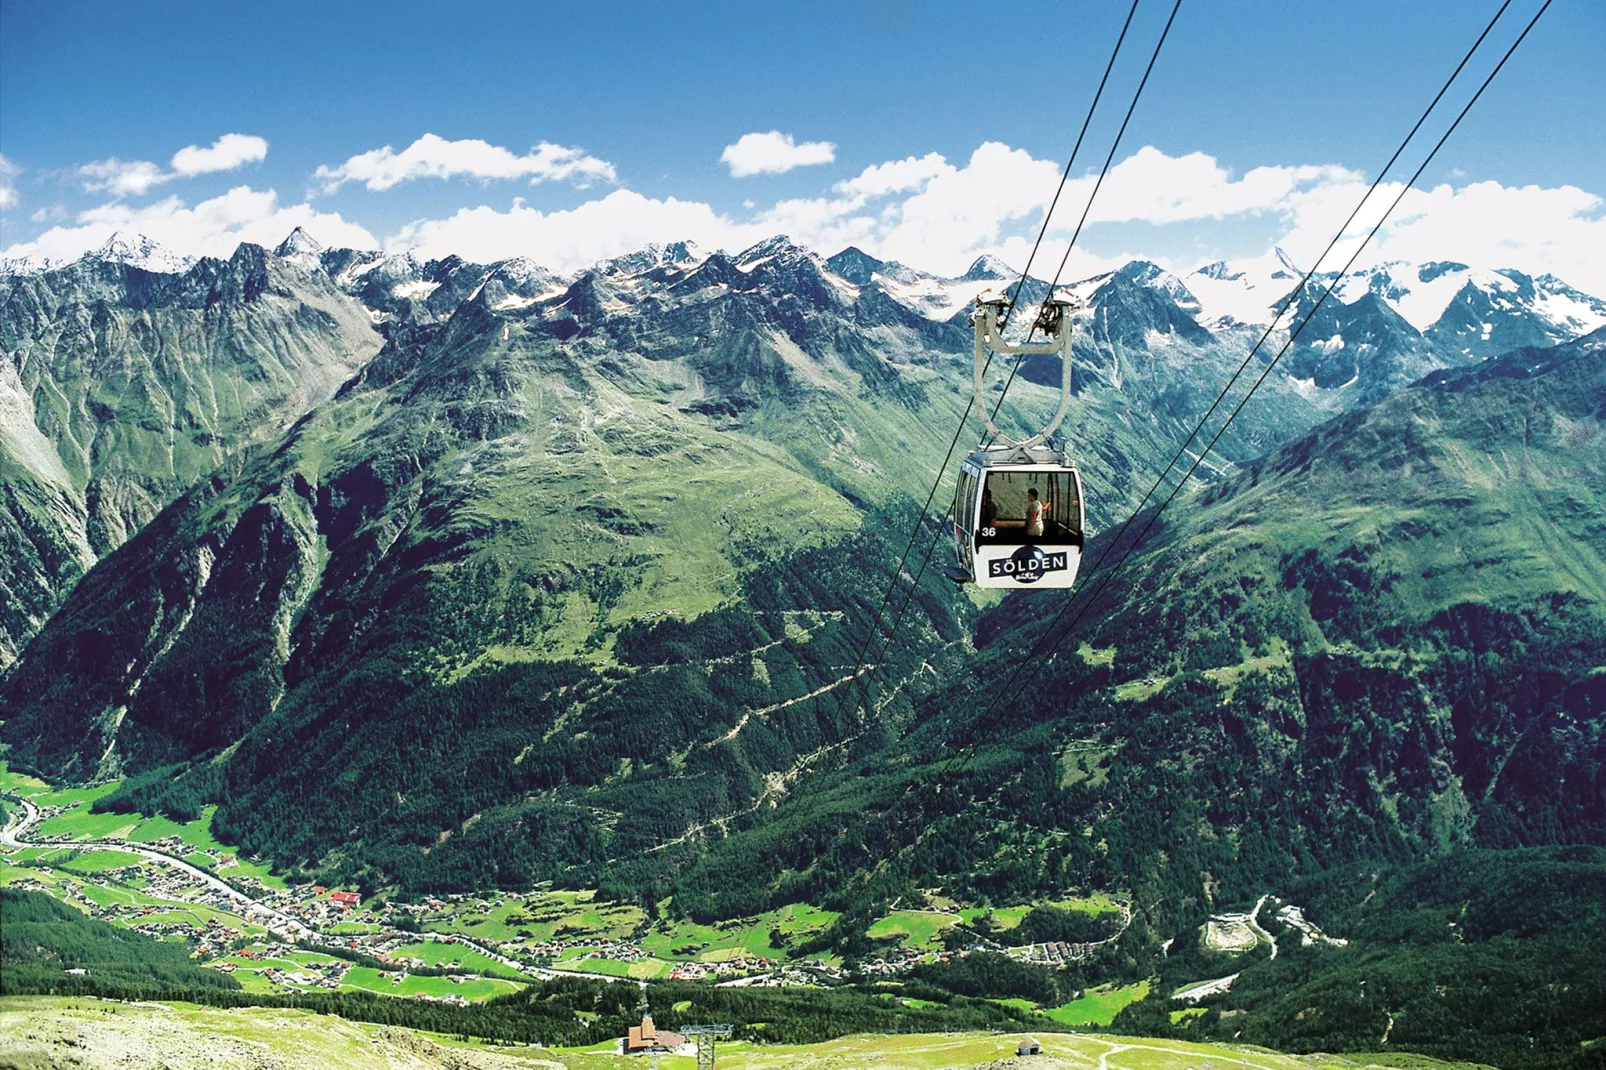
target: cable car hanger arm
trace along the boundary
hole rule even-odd
[[[1028,449],[1044,442],[1053,434],[1068,413],[1072,387],[1071,342],[1073,330],[1072,314],[1082,303],[1067,290],[1057,290],[1043,304],[1033,330],[1042,329],[1051,339],[1042,343],[1010,343],[1004,339],[998,320],[1009,305],[1008,296],[989,291],[979,296],[972,320],[975,331],[974,358],[974,390],[975,406],[987,430],[1006,449]],[[983,400],[983,375],[988,349],[997,354],[1034,355],[1060,355],[1062,366],[1060,401],[1057,411],[1042,431],[1023,441],[1015,439],[998,428]]]

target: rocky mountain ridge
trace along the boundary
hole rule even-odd
[[[367,315],[319,271],[313,275],[253,245],[242,245],[228,261],[206,258],[184,268],[149,242],[112,240],[98,253],[45,273],[0,277],[0,469],[5,476],[0,512],[0,666],[10,661],[83,571],[121,544],[185,489],[207,476],[236,449],[271,438],[327,398],[380,347]]]

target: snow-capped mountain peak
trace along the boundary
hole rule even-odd
[[[977,258],[960,278],[966,281],[1018,280],[1019,274],[1007,264],[997,257],[990,254],[986,254]]]
[[[778,257],[792,259],[802,256],[806,257],[813,256],[809,251],[796,244],[787,235],[775,235],[743,250],[734,257],[734,262],[742,271],[747,272],[765,262]]]
[[[1224,260],[1219,260],[1198,269],[1193,273],[1202,277],[1218,281],[1230,281],[1239,279],[1243,277],[1243,271],[1233,271]]]
[[[314,239],[302,228],[298,226],[274,249],[274,255],[290,261],[307,270],[320,269],[323,246]]]
[[[193,259],[176,253],[143,234],[125,235],[121,232],[114,232],[100,248],[87,254],[86,258],[111,263],[118,263],[156,273],[178,274],[186,271],[194,263]]]
[[[592,268],[599,274],[608,277],[636,275],[663,266],[689,266],[700,262],[706,257],[693,241],[678,241],[665,244],[651,243],[640,250],[604,261]]]
[[[281,256],[288,256],[295,253],[308,251],[316,253],[322,252],[323,246],[313,238],[302,227],[297,226],[292,231],[279,245],[275,250],[275,255]]]

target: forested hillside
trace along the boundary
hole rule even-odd
[[[1281,894],[1322,917],[1329,931],[1348,933],[1345,947],[1309,943],[1268,917],[1269,925],[1283,930],[1276,959],[1260,956],[1250,965],[1191,946],[1166,959],[1163,988],[1173,989],[1200,978],[1243,969],[1227,994],[1209,1001],[1201,1015],[1173,1023],[1165,1004],[1150,1000],[1128,1007],[1116,1025],[1144,1035],[1237,1038],[1287,1051],[1388,1050],[1390,1046],[1453,1058],[1474,1058],[1512,1069],[1602,1066],[1601,1031],[1606,1011],[1606,853],[1597,847],[1468,852],[1394,869],[1358,863],[1292,882]]]

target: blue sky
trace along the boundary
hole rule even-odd
[[[317,237],[487,255],[523,253],[563,269],[652,240],[681,236],[720,246],[779,228],[829,254],[849,240],[933,270],[955,272],[981,250],[1021,261],[1127,8],[1125,2],[975,6],[874,0],[865,3],[474,5],[7,3],[0,7],[0,149],[6,172],[0,250],[62,257],[119,227],[144,230],[187,253],[210,252],[303,221]],[[1142,254],[1181,269],[1215,256],[1253,257],[1278,242],[1317,249],[1495,9],[1494,0],[1329,3],[1186,0],[1120,152],[1120,185],[1106,184],[1075,268]],[[1408,258],[1504,259],[1606,287],[1600,195],[1605,194],[1606,7],[1593,0],[1558,0],[1423,180],[1444,192],[1407,205],[1417,214],[1383,249]],[[1171,3],[1143,0],[1077,174],[1100,162]],[[739,177],[725,149],[771,130],[816,147],[795,156],[829,161]],[[1540,2],[1515,0],[1473,71],[1481,76]],[[900,189],[845,188],[874,166],[914,159]],[[244,135],[178,171],[173,154],[230,134]],[[389,146],[402,160],[347,168],[355,177],[336,185],[342,164]],[[1055,219],[1067,231],[1082,203],[1073,195]],[[425,134],[439,139],[432,151],[405,154]],[[512,163],[546,143],[545,160]]]

